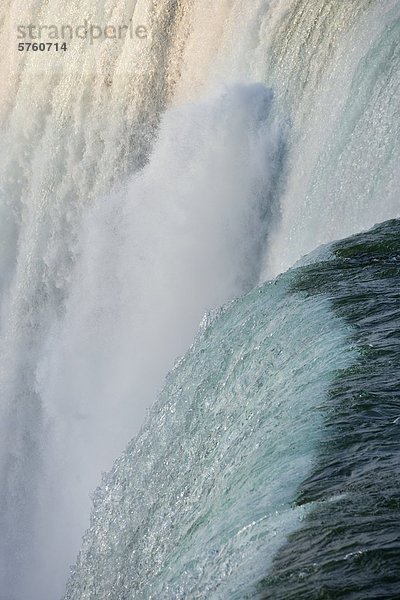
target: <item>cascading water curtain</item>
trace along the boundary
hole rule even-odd
[[[345,483],[302,504],[296,500],[320,457],[332,394],[366,351],[364,324],[341,310],[336,288],[328,289],[322,280],[351,265],[356,279],[364,263],[336,262],[334,241],[366,230],[378,223],[399,217],[400,209],[400,0],[166,0],[84,0],[66,5],[58,0],[3,0],[0,9],[0,460],[0,600],[31,600],[125,598],[242,598],[255,597],[314,598],[332,588],[279,589],[291,537],[324,500],[333,508],[346,491]],[[360,242],[388,275],[388,290],[396,284],[396,251],[392,227]],[[317,251],[300,264],[324,264],[306,282],[294,270],[265,285],[311,251]],[[379,597],[400,596],[395,575]],[[377,292],[370,281],[359,281],[358,293],[367,286],[371,297]],[[103,474],[123,452],[111,473],[95,494]],[[86,530],[87,534],[66,592],[65,587]],[[396,298],[382,313],[395,320]],[[382,329],[368,335],[384,341]],[[90,520],[93,493],[96,505]]]

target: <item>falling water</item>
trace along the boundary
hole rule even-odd
[[[1,75],[0,118],[2,137],[0,168],[0,484],[0,596],[2,600],[51,599],[60,596],[89,518],[90,493],[139,427],[177,357],[189,347],[203,314],[243,294],[262,281],[284,270],[317,246],[399,215],[399,181],[400,3],[396,0],[305,1],[301,0],[214,1],[179,0],[129,0],[72,2],[66,7],[57,0],[4,1],[0,10]],[[65,54],[17,53],[16,27],[22,23],[80,25],[84,22],[144,26],[149,35],[97,41],[74,39]]]

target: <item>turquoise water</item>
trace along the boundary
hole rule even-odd
[[[299,267],[243,297],[206,319],[192,348],[169,375],[167,384],[139,436],[133,441],[97,491],[90,524],[65,599],[114,598],[294,598],[397,598],[399,589],[398,468],[400,407],[398,382],[399,356],[399,305],[400,222],[394,221],[315,253],[309,265]]]
[[[268,563],[292,530],[300,525],[309,508],[292,508],[292,502],[298,488],[311,471],[317,452],[329,389],[338,373],[353,364],[357,357],[350,344],[351,329],[339,317],[335,317],[328,297],[307,297],[305,293],[291,291],[297,274],[289,272],[218,311],[206,320],[193,346],[168,377],[167,384],[138,438],[134,440],[97,492],[91,524],[66,598],[158,598],[240,598],[257,593],[257,584],[263,577]]]

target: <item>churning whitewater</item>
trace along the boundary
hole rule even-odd
[[[400,411],[395,383],[397,356],[398,223],[393,221],[367,235],[359,232],[400,215],[400,0],[161,0],[83,0],[66,6],[58,0],[4,0],[0,8],[0,367],[0,600],[200,598],[334,598],[399,597],[400,585],[394,566],[400,554],[393,524],[399,515],[395,489],[388,484],[398,475],[393,459]],[[18,52],[16,34],[21,23],[80,26],[84,20],[104,26],[131,23],[147,35],[95,41],[74,37],[65,53]],[[359,239],[315,248],[356,233]],[[374,460],[383,467],[379,493]],[[310,251],[316,251],[295,268],[279,276]],[[360,498],[360,489],[372,490],[366,501]],[[335,530],[333,515],[344,516]],[[388,371],[380,353],[391,358]],[[345,428],[355,422],[352,435]]]

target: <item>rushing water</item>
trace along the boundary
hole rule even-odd
[[[400,395],[398,381],[400,362],[400,268],[400,223],[397,219],[374,228],[371,232],[332,245],[333,258],[328,262],[312,265],[300,271],[295,288],[313,296],[330,295],[334,312],[352,326],[351,344],[358,349],[358,361],[338,375],[330,388],[326,405],[324,430],[318,449],[318,459],[296,493],[296,505],[300,507],[314,504],[315,508],[308,515],[301,528],[290,537],[274,558],[274,565],[265,583],[265,598],[393,598],[398,597],[400,586],[398,567],[400,548],[398,529],[400,514],[399,489]],[[331,496],[339,499],[333,506],[327,501]]]
[[[287,268],[315,248],[400,215],[400,159],[400,1],[378,0],[161,0],[85,0],[65,5],[58,0],[4,0],[0,8],[0,123],[2,139],[0,165],[0,600],[51,600],[60,597],[89,521],[90,495],[143,422],[162,387],[167,372],[192,343],[203,314],[241,296]],[[301,536],[321,497],[310,482],[319,460],[323,469],[331,449],[324,423],[329,419],[328,398],[348,382],[363,345],[353,338],[358,324],[339,308],[339,295],[353,295],[346,264],[334,263],[331,287],[289,274],[231,306],[201,332],[190,352],[170,378],[141,434],[112,470],[109,497],[102,487],[75,576],[69,584],[67,598],[103,598],[109,584],[110,598],[141,597],[246,597],[263,578],[285,599],[286,564],[303,572],[293,559],[295,544],[308,544]],[[96,41],[73,39],[66,53],[17,53],[16,27],[23,23],[81,25],[85,18],[89,23],[143,25],[149,35]],[[323,499],[346,515],[339,499],[343,486],[332,483]],[[267,332],[275,325],[279,353],[275,356]],[[124,497],[121,490],[131,468],[136,475]],[[178,455],[163,469],[169,443]],[[109,556],[113,543],[125,545],[125,553]],[[195,483],[181,480],[180,459]],[[178,541],[194,528],[189,550]],[[136,525],[124,517],[124,511],[138,511]],[[221,378],[230,371],[226,397]],[[162,493],[160,477],[172,477]],[[228,314],[244,328],[226,322]],[[247,347],[255,359],[240,355]],[[162,413],[176,405],[178,414]],[[374,271],[370,278],[384,286]],[[94,576],[100,588],[89,587]],[[286,537],[297,529],[299,538]]]
[[[312,598],[397,598],[400,589],[399,490],[400,394],[398,384],[400,349],[399,319],[400,315],[400,221],[392,221],[366,234],[335,244],[313,256],[310,265],[298,267],[225,307],[205,322],[193,346],[175,368],[139,436],[130,445],[96,493],[92,520],[65,597],[69,600],[124,598],[250,598],[304,600]]]

